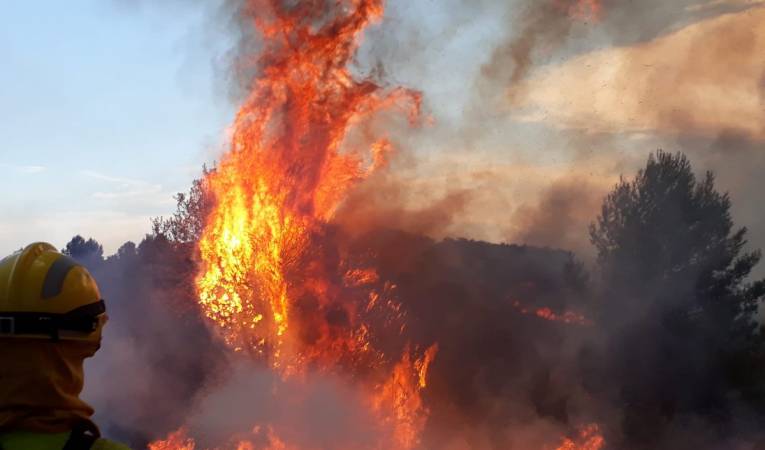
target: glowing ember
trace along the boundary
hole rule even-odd
[[[166,440],[161,440],[148,444],[148,450],[195,450],[195,442],[186,435],[187,431],[183,428],[170,434]]]
[[[562,314],[556,314],[549,308],[545,307],[536,310],[535,315],[546,320],[564,322],[562,323],[572,324],[589,325],[592,323],[582,315],[570,311],[566,311]]]
[[[596,424],[590,424],[578,430],[578,436],[572,439],[568,438],[563,439],[562,444],[555,449],[557,450],[601,450],[605,445],[605,440],[601,434],[599,426]]]
[[[348,271],[345,275],[344,280],[345,284],[349,286],[354,286],[367,285],[376,283],[379,279],[378,275],[374,269],[353,269]]]
[[[556,0],[556,5],[563,10],[572,18],[584,21],[597,21],[601,20],[603,14],[601,0]]]
[[[532,314],[539,318],[550,321],[559,322],[567,324],[586,325],[592,325],[592,321],[586,318],[584,315],[570,311],[565,311],[562,313],[558,314],[548,307],[544,307],[531,310],[525,307],[518,301],[514,301],[513,305],[520,314]]]

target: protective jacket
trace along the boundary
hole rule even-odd
[[[0,370],[0,450],[123,450],[128,448],[101,438],[99,428],[92,422],[93,408],[80,398],[84,382],[83,360],[94,355],[100,347],[102,330],[107,320],[105,305],[95,281],[87,270],[70,257],[63,255],[48,243],[35,243],[0,261]]]
[[[93,440],[79,441],[72,438],[72,433],[45,433],[23,432],[16,431],[0,434],[0,450],[83,450],[87,449],[94,450],[131,450],[123,445],[109,440],[98,438]]]

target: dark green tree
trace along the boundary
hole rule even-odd
[[[102,245],[92,238],[85,240],[81,235],[75,235],[66,245],[62,252],[63,253],[72,257],[89,268],[92,268],[97,266],[103,262],[103,249]]]
[[[729,195],[716,191],[714,175],[709,172],[697,180],[685,155],[659,151],[650,156],[646,165],[633,180],[622,179],[604,201],[600,214],[590,228],[591,240],[597,250],[602,283],[600,318],[610,344],[605,370],[618,386],[617,395],[625,411],[623,427],[628,438],[654,448],[663,433],[675,420],[694,415],[719,423],[730,423],[733,398],[746,399],[752,407],[765,412],[762,333],[755,316],[758,305],[765,294],[765,281],[750,281],[750,273],[760,259],[760,251],[745,251],[747,228],[734,228]]]
[[[107,257],[107,261],[112,262],[113,260],[128,261],[134,261],[138,256],[138,252],[137,247],[135,243],[131,241],[126,241],[123,245],[119,247],[116,253],[108,258]]]

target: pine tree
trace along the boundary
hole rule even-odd
[[[712,172],[697,180],[685,155],[659,151],[650,156],[644,169],[631,181],[622,179],[604,201],[600,214],[590,228],[591,239],[598,252],[598,263],[602,279],[601,322],[608,333],[610,348],[606,371],[621,385],[617,395],[625,410],[624,428],[629,438],[652,445],[666,426],[676,418],[699,414],[718,423],[730,422],[733,398],[744,398],[756,408],[765,411],[762,332],[755,318],[758,305],[765,294],[765,281],[750,281],[750,273],[760,259],[760,251],[745,251],[747,228],[735,229],[730,210],[731,202],[728,195],[717,191]]]

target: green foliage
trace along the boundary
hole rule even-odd
[[[98,264],[103,261],[103,249],[102,245],[92,238],[85,240],[81,235],[75,235],[66,245],[64,249],[62,249],[62,253],[72,257],[86,266],[91,267]]]
[[[137,258],[138,254],[136,245],[132,241],[128,241],[121,246],[117,251],[116,255],[115,255],[117,259],[126,260],[132,260]]]
[[[760,259],[760,251],[744,252],[746,228],[734,230],[729,195],[716,192],[713,173],[706,173],[701,182],[697,180],[686,157],[681,154],[674,155],[660,151],[649,157],[646,167],[631,182],[623,179],[604,201],[600,214],[590,231],[592,241],[598,252],[598,261],[607,285],[620,288],[628,285],[642,302],[661,301],[663,305],[654,305],[666,312],[673,311],[699,323],[704,315],[712,318],[715,324],[730,327],[730,333],[743,333],[742,337],[752,338],[755,332],[753,317],[765,292],[763,282],[747,283],[747,277]]]
[[[604,201],[600,214],[590,228],[591,239],[598,252],[598,263],[602,279],[601,322],[609,339],[605,370],[621,384],[619,396],[625,407],[624,429],[627,436],[650,444],[673,418],[700,413],[717,421],[729,419],[734,406],[730,398],[742,398],[755,408],[765,411],[764,396],[751,394],[765,391],[762,332],[756,321],[757,306],[765,294],[765,282],[748,280],[750,273],[760,259],[759,251],[745,252],[747,228],[735,229],[730,211],[731,203],[728,194],[717,192],[712,172],[697,180],[685,155],[659,151],[650,156],[644,169],[632,180],[622,179]]]
[[[204,227],[205,220],[213,205],[213,197],[207,186],[206,181],[215,169],[209,169],[205,166],[201,177],[194,180],[188,194],[178,193],[175,197],[177,204],[175,213],[169,218],[160,217],[152,219],[152,236],[161,236],[173,243],[190,243],[197,242],[200,237]]]

